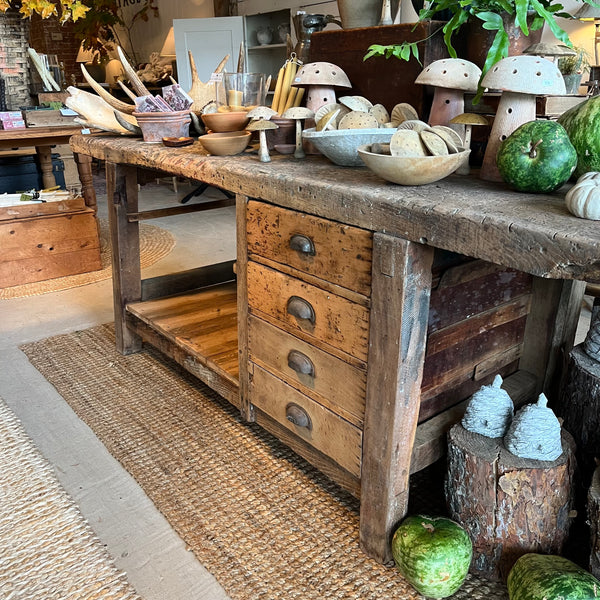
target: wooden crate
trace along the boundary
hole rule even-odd
[[[63,201],[7,207],[0,207],[0,287],[7,287],[93,271],[101,269],[100,245],[96,218],[93,210],[86,207],[82,197]]]

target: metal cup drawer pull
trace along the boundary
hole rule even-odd
[[[308,429],[312,429],[312,423],[310,417],[304,408],[294,403],[289,403],[286,407],[286,419],[298,427],[302,427]]]
[[[299,253],[310,256],[314,256],[316,252],[313,240],[305,235],[299,234],[293,234],[290,238],[289,243],[289,247]]]
[[[288,364],[288,367],[297,373],[307,375],[314,377],[315,373],[315,368],[313,363],[310,358],[301,352],[296,350],[291,350],[288,354],[287,360]]]
[[[306,320],[314,325],[315,321],[315,313],[311,304],[306,300],[297,296],[291,296],[288,301],[287,306],[287,313],[290,315],[299,319]]]

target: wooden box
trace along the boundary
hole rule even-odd
[[[352,89],[342,89],[337,91],[338,96],[355,94],[364,96],[374,103],[382,103],[389,111],[399,102],[407,102],[415,108],[422,119],[426,120],[433,96],[432,90],[425,86],[413,84],[415,79],[425,66],[436,60],[449,57],[440,31],[427,40],[419,43],[420,64],[414,57],[407,61],[400,60],[394,57],[389,58],[379,57],[362,60],[371,44],[387,45],[424,40],[444,25],[442,22],[432,21],[424,23],[361,28],[346,30],[328,30],[312,34],[310,48],[310,62],[324,61],[335,64],[342,68],[352,84]],[[455,47],[460,50],[460,40],[455,40]]]
[[[100,246],[96,217],[93,210],[85,206],[83,198],[76,198],[61,201],[5,207],[0,207],[0,287],[7,287],[93,271],[101,269]]]

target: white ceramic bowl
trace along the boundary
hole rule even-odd
[[[420,185],[434,182],[444,178],[452,173],[468,159],[471,150],[463,150],[457,153],[439,156],[411,157],[403,157],[371,153],[369,144],[358,147],[358,154],[366,166],[379,176],[388,181],[403,185]]]
[[[327,130],[317,132],[314,127],[303,131],[303,138],[311,143],[325,156],[334,163],[341,166],[364,166],[357,152],[357,148],[362,145],[369,145],[373,143],[388,143],[396,129],[392,128]]]

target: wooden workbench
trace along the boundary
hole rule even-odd
[[[427,186],[404,187],[386,183],[364,168],[338,168],[319,156],[301,160],[275,155],[271,163],[260,163],[256,156],[207,157],[198,143],[186,148],[170,149],[128,138],[76,135],[70,140],[73,151],[106,161],[108,203],[113,247],[114,301],[118,348],[125,353],[139,351],[143,339],[161,349],[236,405],[247,419],[255,420],[361,499],[361,545],[367,553],[383,562],[390,558],[390,533],[407,509],[409,475],[442,456],[445,430],[460,417],[463,399],[498,370],[506,375],[505,384],[516,403],[534,398],[540,390],[555,397],[563,359],[573,342],[585,282],[600,282],[600,233],[598,224],[570,216],[560,195],[515,194],[504,186],[457,175]],[[143,212],[138,205],[137,176],[140,168],[159,170],[223,188],[236,194],[237,260],[155,280],[140,281],[138,222],[146,218],[210,208],[204,203]],[[447,403],[419,417],[423,400],[438,386]],[[455,395],[443,362],[452,359],[463,372]],[[496,294],[489,307],[467,306],[482,291]],[[513,335],[495,355],[478,336],[487,330],[491,347]],[[432,355],[443,347],[448,354],[432,375]],[[431,326],[447,306],[446,322],[440,332]],[[453,312],[465,312],[460,323],[452,323]],[[440,256],[452,267],[440,272]],[[479,260],[456,261],[457,254]]]

